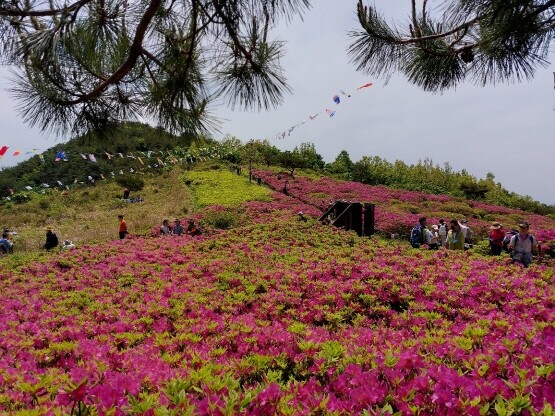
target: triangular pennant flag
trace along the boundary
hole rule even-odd
[[[336,113],[335,110],[327,109],[326,108],[326,113],[330,116],[328,117],[333,117],[335,114]]]
[[[83,159],[86,160],[87,160],[87,156],[83,154],[80,154]]]
[[[110,160],[110,159],[114,156],[106,152],[104,152],[108,159]]]
[[[25,189],[27,190],[31,190],[34,189],[30,186],[25,186]]]
[[[62,182],[58,180],[57,183],[59,186],[63,186],[63,183]]]
[[[368,83],[364,84],[358,87],[357,90],[358,90],[369,87],[373,85],[372,83]]]
[[[38,156],[42,163],[43,162],[46,160],[44,160],[44,156],[41,154],[38,155]]]
[[[137,157],[137,158],[142,165],[144,165],[144,164],[143,160],[139,157]]]
[[[348,97],[351,97],[351,95],[343,90],[340,89],[341,94],[342,94]]]
[[[2,146],[0,149],[0,157],[4,156],[7,151],[10,148],[7,146]]]
[[[96,163],[97,163],[96,159],[94,155],[95,154],[89,154],[88,157],[91,162]]]

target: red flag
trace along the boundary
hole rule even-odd
[[[17,156],[21,154],[21,151],[17,150],[15,152],[14,150],[13,156]]]
[[[359,90],[363,88],[369,87],[373,85],[372,83],[366,83],[368,84],[361,85],[361,86],[356,89]]]
[[[7,146],[2,146],[0,149],[0,157],[4,156],[7,151],[9,147]]]

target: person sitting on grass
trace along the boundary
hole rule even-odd
[[[2,233],[2,237],[0,239],[0,253],[7,254],[11,252],[11,246],[10,242],[8,238],[8,234],[6,233]]]
[[[160,228],[160,235],[165,236],[170,235],[172,232],[172,228],[169,223],[169,220],[165,219],[164,219],[161,227]]]
[[[181,224],[181,220],[177,218],[174,221],[174,226],[172,232],[173,235],[177,235],[179,236],[184,233],[184,228]]]
[[[45,226],[46,234],[46,241],[43,247],[45,250],[49,251],[54,248],[58,246],[59,243],[57,235],[51,230],[53,230],[51,226],[47,226],[46,228]]]
[[[187,232],[188,235],[194,236],[201,235],[202,233],[200,229],[195,223],[193,219],[188,219],[188,223],[186,232]]]

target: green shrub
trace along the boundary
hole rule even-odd
[[[203,223],[204,223],[218,229],[228,229],[232,228],[238,224],[240,216],[239,216],[238,212],[231,210],[226,210],[222,211],[215,211],[207,212],[203,219]]]
[[[144,187],[145,184],[143,179],[141,177],[132,175],[126,175],[124,176],[120,176],[116,178],[116,182],[122,187],[125,187],[134,192],[141,191]]]
[[[12,201],[17,204],[18,204],[27,202],[31,200],[31,194],[26,192],[19,192],[14,195],[13,194]]]
[[[45,199],[41,199],[38,203],[39,207],[43,210],[48,210],[50,207],[50,203],[49,201]]]
[[[474,217],[475,214],[474,209],[470,207],[466,202],[460,202],[452,201],[450,202],[445,202],[441,208],[443,212],[444,211],[452,213],[455,218],[468,217]]]

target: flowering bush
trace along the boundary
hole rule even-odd
[[[488,414],[499,408],[514,413],[547,412],[555,398],[555,348],[553,269],[537,265],[524,269],[501,260],[466,253],[418,251],[377,239],[359,239],[353,234],[297,219],[275,201],[267,206],[249,204],[251,210],[282,212],[280,218],[207,237],[133,239],[82,248],[52,257],[48,262],[28,264],[5,272],[1,283],[0,356],[0,412],[13,413],[24,410],[41,414],[97,412],[101,414],[244,414],[255,415],[282,414],[394,414]]]
[[[349,200],[374,203],[376,228],[381,231],[392,234],[407,234],[421,216],[427,216],[430,223],[437,223],[441,217],[448,222],[451,218],[460,219],[467,217],[474,234],[481,238],[486,238],[492,221],[502,222],[507,230],[516,226],[519,222],[526,221],[532,224],[532,232],[547,250],[543,255],[555,257],[555,221],[547,217],[529,213],[519,210],[495,206],[475,201],[463,201],[462,199],[443,195],[433,195],[410,191],[393,189],[382,186],[372,186],[354,182],[339,181],[327,177],[316,179],[305,177],[292,178],[285,174],[279,174],[269,171],[257,171],[255,174],[276,190],[281,192],[286,186],[288,194],[323,211],[332,202],[338,200]]]
[[[5,414],[194,415],[306,415],[310,414],[429,415],[552,414],[555,401],[555,269],[536,263],[526,270],[504,258],[484,257],[472,252],[424,251],[379,238],[359,238],[354,234],[318,224],[313,218],[321,214],[316,198],[324,205],[340,196],[379,202],[379,223],[394,227],[394,221],[413,221],[420,214],[389,211],[387,192],[407,193],[325,180],[311,181],[301,178],[288,184],[299,199],[275,191],[270,201],[250,201],[236,207],[239,220],[235,228],[195,237],[155,238],[132,238],[107,244],[91,245],[28,263],[14,257],[0,280],[0,412]],[[441,197],[428,199],[408,193],[406,203],[416,207],[448,201]],[[229,209],[216,205],[194,216],[196,220]],[[538,238],[553,241],[552,229],[538,230]]]

